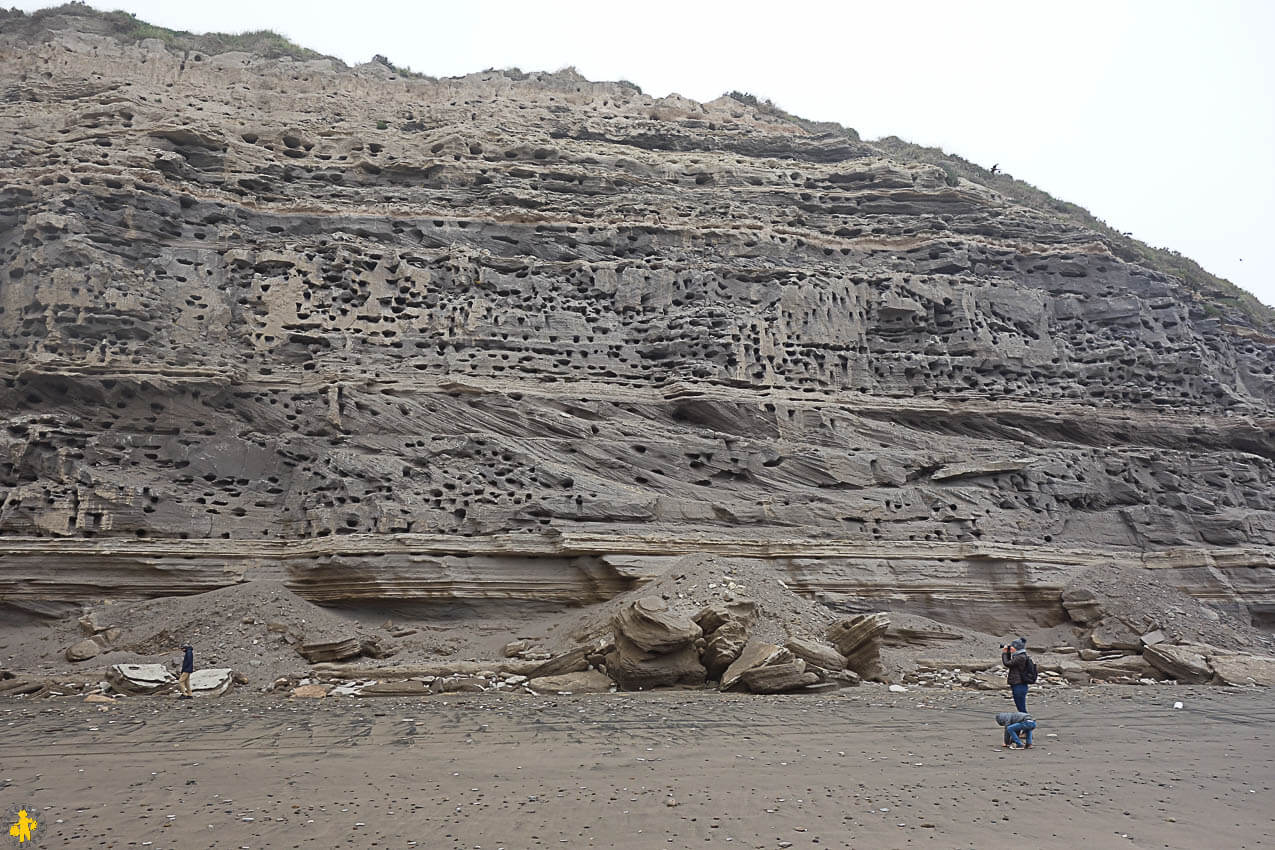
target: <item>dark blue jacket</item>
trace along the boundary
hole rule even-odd
[[[181,668],[181,673],[193,673],[193,648],[187,647],[184,651],[184,656]]]
[[[1026,684],[1026,668],[1028,656],[1025,650],[1018,650],[1012,653],[1002,652],[1002,662],[1004,667],[1008,668],[1007,682],[1010,686]]]

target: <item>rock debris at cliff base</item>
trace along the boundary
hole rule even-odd
[[[307,602],[278,582],[251,581],[208,592],[134,603],[105,601],[75,618],[15,621],[13,608],[0,649],[0,694],[52,696],[176,695],[176,682],[169,668],[186,642],[195,645],[198,668],[207,679],[196,685],[197,696],[219,696],[235,685],[297,698],[427,696],[455,693],[541,694],[700,688],[757,693],[823,693],[870,681],[955,689],[1006,690],[999,658],[1004,638],[901,612],[843,615],[798,595],[762,563],[687,556],[666,572],[604,602],[563,613],[529,610],[458,612],[453,605],[328,609]],[[1267,635],[1145,575],[1095,572],[1082,574],[1062,595],[1075,622],[1024,630],[1046,691],[1078,685],[1180,683],[1275,686],[1275,642]],[[393,610],[396,619],[370,621]]]
[[[1271,322],[1118,256],[1097,232],[831,126],[816,126],[727,96],[706,104],[560,74],[483,73],[447,80],[402,77],[384,65],[168,48],[160,39],[122,40],[97,12],[72,8],[37,18],[6,13],[0,24],[0,127],[11,140],[0,167],[0,598],[28,607],[194,593],[253,579],[282,582],[308,600],[327,603],[590,604],[623,593],[689,551],[753,558],[801,592],[830,604],[923,615],[988,632],[1066,622],[1060,590],[1095,564],[1161,568],[1167,582],[1265,630],[1273,612],[1272,414],[1275,360]]]

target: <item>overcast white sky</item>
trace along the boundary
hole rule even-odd
[[[356,65],[377,53],[435,77],[457,75],[492,67],[552,71],[571,64],[589,79],[629,79],[656,97],[672,92],[707,101],[732,88],[751,92],[803,117],[838,122],[857,129],[866,140],[892,134],[992,165],[1078,205],[1146,242],[1180,251],[1275,306],[1275,3],[1264,0],[1151,0],[968,2],[929,0],[812,3],[774,2],[511,2],[492,0],[425,2],[294,0],[95,0],[96,7],[125,9],[152,23],[195,32],[273,29],[301,44]],[[27,11],[55,3],[18,0]]]

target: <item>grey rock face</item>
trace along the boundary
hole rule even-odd
[[[1275,349],[1272,330],[1116,253],[1097,233],[857,139],[727,98],[703,104],[561,74],[484,73],[444,80],[388,78],[384,67],[167,52],[160,42],[124,43],[104,34],[87,11],[0,23],[0,256],[0,597],[35,602],[196,592],[251,578],[282,580],[311,600],[410,599],[597,601],[633,586],[633,560],[708,550],[766,561],[795,589],[847,604],[945,614],[979,627],[1063,620],[1057,593],[1075,573],[1095,564],[1166,567],[1165,580],[1262,625],[1275,621]]]

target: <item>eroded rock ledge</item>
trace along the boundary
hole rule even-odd
[[[1275,548],[1188,548],[1149,553],[1115,553],[1109,550],[960,543],[858,544],[850,541],[787,537],[743,531],[725,535],[706,532],[678,537],[656,533],[623,537],[599,533],[505,534],[464,537],[441,535],[350,535],[306,541],[281,542],[4,539],[0,557],[0,598],[17,602],[44,600],[88,602],[106,595],[119,598],[163,596],[205,591],[249,581],[280,581],[315,602],[356,602],[370,600],[520,600],[582,604],[605,600],[661,574],[684,555],[709,553],[768,565],[788,588],[845,610],[874,610],[886,607],[989,630],[1012,627],[1027,620],[1049,625],[1068,619],[1060,593],[1072,578],[1095,566],[1147,569],[1156,579],[1263,626],[1275,611]]]

